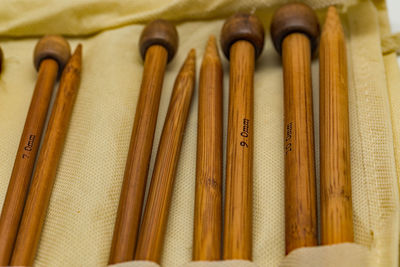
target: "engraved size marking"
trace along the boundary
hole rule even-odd
[[[243,127],[242,131],[240,135],[245,138],[246,138],[246,139],[240,142],[240,145],[244,147],[248,147],[247,140],[247,139],[249,135],[249,123],[250,123],[248,119],[244,118],[243,121]]]
[[[215,179],[211,178],[207,178],[205,182],[206,186],[212,187],[212,188],[216,189],[218,188],[218,184]]]
[[[288,154],[288,152],[292,151],[292,138],[293,126],[293,122],[289,122],[291,123],[287,124],[285,134],[286,132],[285,143],[285,154]]]
[[[213,188],[215,190],[219,190],[219,186],[218,183],[215,178],[211,177],[204,177],[204,179],[199,179],[198,184],[199,182],[199,185],[203,186],[203,185],[207,187]]]
[[[35,135],[30,135],[28,139],[27,145],[24,148],[24,150],[29,152],[32,151],[34,143],[35,137]],[[24,153],[22,156],[22,158],[29,158],[29,155],[28,155]]]

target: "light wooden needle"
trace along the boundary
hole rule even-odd
[[[165,69],[168,62],[173,58],[178,47],[178,37],[176,29],[170,22],[163,20],[156,20],[149,23],[142,32],[139,42],[139,46],[144,63],[144,66],[139,98],[137,103],[130,144],[123,181],[111,248],[110,251],[109,264],[113,264],[126,261],[131,261],[134,257],[143,205],[148,173],[159,106]]]
[[[349,129],[348,98],[347,64],[345,38],[340,19],[335,7],[331,6],[328,10],[324,27],[321,35],[320,48],[320,157],[321,201],[321,238],[322,244],[332,244],[346,242],[353,242],[353,228],[351,186],[350,152]]]
[[[223,78],[222,67],[214,35],[210,36],[206,48],[200,72],[199,84],[198,125],[196,181],[195,210],[193,247],[193,261],[206,260],[221,260],[222,216],[222,130],[222,122],[223,94],[222,89]]]
[[[146,260],[160,263],[161,254],[163,246],[173,188],[180,152],[183,136],[195,83],[195,51],[191,50],[176,79],[173,90],[164,125],[158,149],[146,205],[144,212],[143,219],[140,229],[136,251],[135,260]]]
[[[264,27],[256,15],[239,13],[227,19],[221,31],[221,46],[230,63],[229,101],[228,120],[228,129],[226,169],[226,183],[223,250],[223,259],[237,259],[252,260],[252,223],[253,165],[254,111],[254,78],[255,60],[260,56],[264,43]]]
[[[35,48],[34,55],[34,64],[39,72],[37,80],[21,137],[9,183],[0,218],[0,266],[5,266],[9,264],[23,211],[34,166],[41,140],[53,90],[58,74],[62,71],[70,56],[70,47],[67,41],[60,36],[54,35],[48,35],[40,39]],[[0,54],[2,59],[2,51]]]
[[[319,27],[317,18],[313,10],[305,4],[299,3],[291,3],[283,6],[276,11],[271,26],[271,34],[275,47],[282,55],[284,90],[284,142],[285,164],[285,237],[287,254],[297,248],[317,245],[317,215],[315,169],[313,110],[311,75],[311,57],[316,48],[319,35]]]
[[[64,70],[62,75],[58,92],[52,111],[38,160],[25,206],[11,261],[11,265],[24,266],[29,266],[33,265],[43,226],[47,213],[57,170],[59,162],[61,156],[70,119],[74,104],[78,92],[80,81],[82,45],[78,45],[74,53],[68,62]]]

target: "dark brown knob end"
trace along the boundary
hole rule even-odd
[[[139,47],[142,58],[145,59],[145,55],[148,48],[153,45],[161,45],[167,50],[168,54],[168,62],[173,58],[177,50],[178,46],[178,34],[174,25],[169,22],[165,20],[158,19],[151,22],[145,27],[141,34],[139,42]]]
[[[283,41],[285,37],[292,33],[302,33],[308,36],[309,40],[310,39],[312,51],[316,49],[318,42],[320,31],[318,20],[313,10],[308,6],[304,4],[300,3],[290,3],[292,4],[287,4],[279,8],[275,13],[273,17],[270,30],[272,39],[276,50],[281,54],[281,46]]]
[[[264,28],[261,22],[257,16],[251,14],[241,13],[237,13],[226,20],[223,26],[221,33],[220,41],[222,49],[226,57],[229,59],[230,47],[237,41],[241,40],[245,40],[249,42],[254,46],[256,58],[258,58],[263,50],[264,42]]]
[[[58,35],[46,35],[40,39],[35,48],[34,53],[34,64],[37,70],[39,70],[40,64],[42,60],[50,58],[56,60],[59,66],[59,72],[60,74],[67,63],[71,55],[69,43],[62,37]]]

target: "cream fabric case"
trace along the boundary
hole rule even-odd
[[[240,10],[255,10],[267,29],[272,15],[271,6],[282,2],[278,0],[227,1],[202,2],[193,0],[175,1],[87,1],[37,0],[34,5],[21,1],[4,0],[0,4],[0,27],[1,43],[5,56],[4,71],[0,81],[0,204],[3,203],[17,148],[37,75],[32,63],[33,48],[38,38],[28,38],[52,32],[77,36],[69,39],[73,48],[79,42],[83,43],[83,69],[81,86],[73,113],[35,263],[36,266],[105,266],[107,263],[133,120],[143,67],[138,48],[138,39],[143,26],[130,23],[143,23],[158,17],[176,20],[180,39],[180,46],[176,58],[167,66],[154,144],[150,175],[176,73],[190,48],[196,48],[199,68],[206,40],[211,33],[217,36],[227,15]],[[191,263],[196,149],[197,109],[197,92],[194,96],[183,143],[169,219],[161,266],[207,266],[211,267],[264,266],[398,266],[399,214],[398,174],[400,155],[400,74],[394,52],[398,46],[388,27],[384,1],[332,1],[312,0],[306,2],[316,8],[323,8],[329,4],[338,3],[343,7],[342,21],[346,30],[349,65],[349,94],[351,137],[351,153],[355,238],[356,244],[344,244],[295,250],[285,258],[284,251],[283,123],[283,87],[281,62],[273,48],[267,30],[265,50],[257,62],[255,76],[255,117],[253,263],[240,261],[224,261],[212,263]],[[318,170],[318,60],[313,61],[314,111],[315,115],[317,174]],[[228,61],[224,58],[224,130],[226,143],[226,129],[229,71]],[[153,267],[154,263],[132,262],[115,266]],[[324,9],[319,14],[323,22]]]

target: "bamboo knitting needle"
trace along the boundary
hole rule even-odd
[[[162,86],[166,64],[173,58],[178,46],[178,36],[175,27],[167,21],[161,20],[156,20],[146,26],[141,35],[139,43],[141,54],[144,60],[144,67],[142,81],[139,98],[137,104],[134,122],[121,193],[117,215],[109,260],[109,264],[133,260],[143,203],[154,136]]]
[[[32,265],[34,260],[47,211],[55,179],[56,172],[63,148],[65,139],[73,107],[78,91],[80,81],[81,63],[81,45],[78,45],[74,53],[68,62],[63,72],[55,102],[40,153],[25,206],[11,261],[11,265],[23,266]]]
[[[285,166],[285,213],[286,253],[300,247],[317,245],[317,227],[316,204],[314,140],[312,97],[311,72],[311,52],[316,50],[319,33],[319,25],[313,10],[304,4],[298,3],[286,4],[278,9],[274,15],[271,26],[271,35],[276,49],[282,56],[284,80],[284,100]]]
[[[4,203],[0,219],[0,266],[8,265],[12,252],[23,210],[29,185],[43,130],[54,85],[57,77],[57,73],[63,69],[70,56],[70,47],[66,40],[59,36],[50,35],[44,37],[37,43],[34,54],[34,63],[39,72],[37,82],[33,94],[30,106],[21,138]]]
[[[255,60],[261,53],[264,43],[264,29],[260,21],[255,15],[243,14],[238,13],[229,18],[225,23],[221,32],[221,46],[226,56],[230,61],[230,76],[227,153],[226,171],[225,218],[223,248],[223,259],[242,259],[251,260],[252,256],[252,192],[253,122],[253,81]]]
[[[162,133],[159,145],[148,195],[138,239],[135,260],[146,260],[160,263],[160,260],[168,217],[169,209],[180,151],[183,138],[183,134],[187,119],[195,82],[195,51],[191,50],[178,75],[175,82]]]
[[[222,67],[214,35],[209,37],[200,72],[199,85],[198,129],[197,150],[196,185],[195,204],[194,228],[193,251],[193,261],[203,260],[208,261],[221,259],[222,193],[222,112],[223,105],[222,90],[223,75]]]
[[[321,152],[320,157],[321,201],[321,240],[322,244],[331,244],[347,242],[353,242],[353,230],[352,209],[350,163],[349,127],[348,106],[347,67],[345,39],[341,23],[335,7],[331,6],[328,10],[324,27],[321,35],[320,52],[320,144]]]

